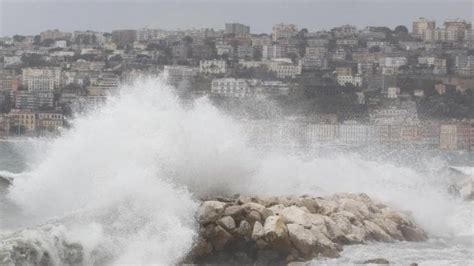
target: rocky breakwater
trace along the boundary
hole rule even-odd
[[[366,194],[337,194],[326,198],[305,196],[297,197],[240,197],[236,199],[217,199],[203,201],[197,213],[197,219],[199,223],[199,237],[185,262],[200,263],[231,263],[242,264],[255,263],[265,265],[283,264],[296,261],[307,261],[315,258],[326,257],[338,257],[343,245],[358,244],[374,241],[390,242],[395,241],[423,241],[427,239],[425,232],[406,214],[394,210],[381,203],[373,201]]]

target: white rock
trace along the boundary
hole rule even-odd
[[[291,243],[296,247],[303,256],[307,257],[311,257],[320,253],[324,254],[326,256],[330,257],[334,257],[338,256],[338,250],[337,246],[322,233],[314,229],[306,229],[302,226],[297,224],[287,224]]]
[[[273,249],[279,252],[283,252],[288,253],[291,251],[291,247],[288,233],[288,229],[282,218],[279,216],[270,216],[265,220],[264,229],[265,239],[269,246]]]
[[[235,229],[236,225],[235,226],[235,222],[233,218],[229,216],[225,216],[223,217],[217,221],[217,224],[221,226],[228,231]]]
[[[387,242],[393,241],[393,239],[381,228],[376,224],[370,221],[366,220],[364,222],[365,226],[366,236],[373,240]]]
[[[224,210],[224,208],[226,204],[222,202],[216,201],[204,201],[198,209],[197,214],[198,219],[200,223],[207,223],[216,221],[222,214]]]
[[[266,239],[271,241],[272,239],[281,238],[287,238],[288,232],[288,230],[283,220],[280,216],[269,216],[265,221],[264,228],[264,232]]]
[[[252,233],[252,237],[251,238],[256,241],[257,240],[261,238],[265,235],[263,226],[260,222],[256,221],[254,224]]]
[[[259,212],[261,215],[263,220],[264,220],[269,216],[273,215],[273,212],[269,209],[259,204],[251,202],[247,203],[246,203],[243,205],[242,206],[248,213],[252,211],[252,210],[255,211]]]
[[[295,223],[303,226],[307,228],[309,228],[313,225],[324,225],[324,220],[323,215],[318,214],[314,214],[303,211],[302,209],[296,206],[291,206],[286,208],[285,208],[280,212],[280,216],[283,217],[286,223]]]

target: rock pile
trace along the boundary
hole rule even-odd
[[[416,225],[408,215],[395,211],[383,204],[372,201],[366,194],[337,194],[326,198],[304,196],[300,197],[271,197],[267,198],[257,197],[240,197],[236,199],[220,199],[203,201],[197,213],[197,219],[200,226],[199,237],[186,261],[196,263],[228,263],[245,264],[249,263],[266,264],[281,264],[297,261],[305,261],[319,257],[338,257],[343,245],[364,243],[368,241],[423,241],[427,239],[425,232]]]

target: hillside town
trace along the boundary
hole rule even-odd
[[[145,28],[115,30],[111,32],[84,31],[64,32],[57,29],[43,31],[37,35],[0,37],[0,138],[37,137],[55,136],[70,125],[68,117],[103,103],[108,96],[116,93],[120,85],[130,83],[139,77],[164,75],[180,96],[186,99],[207,96],[219,106],[234,114],[243,111],[238,106],[246,106],[253,110],[250,115],[257,123],[248,130],[256,136],[299,138],[314,144],[335,143],[358,145],[372,143],[402,146],[406,145],[448,150],[474,150],[474,33],[471,22],[456,19],[440,22],[426,18],[418,18],[412,22],[411,28],[401,25],[392,29],[381,26],[368,26],[362,29],[351,25],[338,26],[328,30],[311,30],[287,23],[274,24],[271,33],[253,33],[249,25],[237,23],[226,23],[223,29],[166,30]],[[278,111],[265,110],[268,101],[274,103]],[[276,117],[286,123],[273,123]]]

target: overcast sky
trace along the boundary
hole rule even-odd
[[[385,25],[392,28],[401,24],[411,28],[411,22],[421,16],[436,19],[439,25],[445,18],[460,18],[472,21],[474,10],[474,0],[313,0],[253,0],[216,0],[212,1],[198,0],[180,0],[176,1],[162,0],[121,1],[99,0],[76,1],[71,0],[44,1],[40,0],[0,0],[0,36],[11,36],[15,34],[33,35],[47,29],[58,29],[66,31],[87,30],[110,31],[114,29],[136,29],[144,27],[168,29],[213,27],[221,30],[226,22],[239,22],[250,25],[252,33],[270,32],[273,24],[283,22],[296,24],[301,28],[305,27],[311,30],[329,29],[342,24],[351,24],[361,27],[369,25],[376,26]]]

